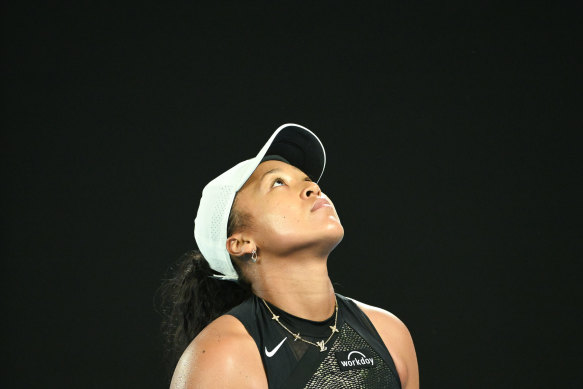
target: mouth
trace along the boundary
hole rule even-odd
[[[313,212],[323,207],[332,207],[331,203],[325,198],[323,197],[318,197],[316,201],[314,203],[311,209],[311,212]]]

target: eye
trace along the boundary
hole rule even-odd
[[[272,184],[272,187],[276,187],[285,185],[285,182],[279,177],[275,179]]]

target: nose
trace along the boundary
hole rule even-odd
[[[321,190],[317,183],[310,181],[308,181],[302,192],[302,197],[307,198],[309,198],[313,196],[317,197],[321,195]]]

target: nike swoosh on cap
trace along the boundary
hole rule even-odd
[[[275,354],[285,341],[287,338],[286,336],[272,351],[268,351],[266,347],[265,348],[265,353],[267,357],[271,357]]]

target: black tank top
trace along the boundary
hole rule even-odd
[[[323,388],[349,388],[386,389],[401,388],[400,382],[393,359],[378,333],[364,312],[349,298],[336,294],[338,306],[337,326],[338,330],[326,345],[327,349],[322,352],[316,346],[297,340],[272,318],[271,314],[261,299],[254,295],[226,313],[237,318],[245,327],[256,343],[259,349],[270,389]],[[327,339],[331,332],[330,326],[334,325],[334,314],[327,320],[320,322],[312,321],[293,316],[270,304],[269,306],[282,323],[294,333],[299,332],[304,339],[314,342]]]

